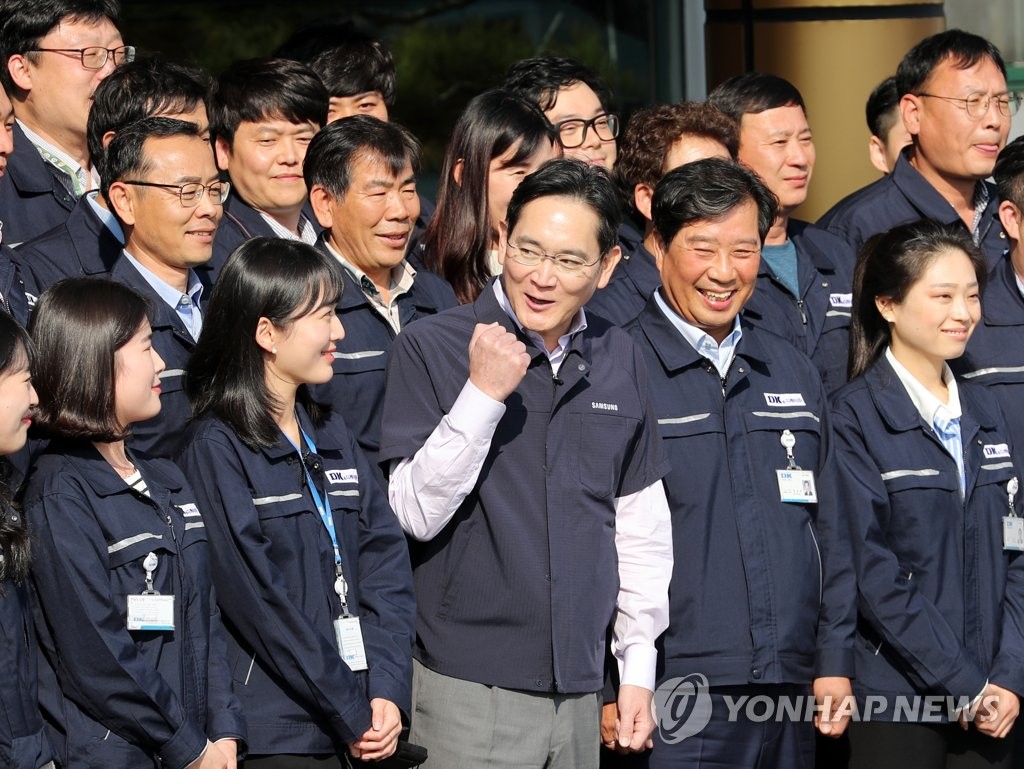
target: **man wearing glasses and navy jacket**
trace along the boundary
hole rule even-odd
[[[7,166],[8,181],[0,187],[0,215],[5,223],[5,242],[11,245],[23,242],[64,223],[81,194],[99,187],[99,178],[87,151],[86,126],[93,93],[98,84],[120,64],[134,59],[135,48],[125,45],[116,26],[120,8],[116,0],[56,0],[44,3],[33,0],[2,0],[0,10],[0,82],[11,98],[17,120],[14,130],[14,149]]]

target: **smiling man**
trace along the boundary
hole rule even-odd
[[[403,127],[368,116],[354,116],[331,123],[315,136],[306,153],[304,170],[311,206],[324,231],[319,245],[338,260],[343,269],[345,289],[336,311],[346,332],[334,354],[334,376],[329,383],[313,387],[316,398],[335,405],[376,467],[388,355],[396,335],[415,320],[458,305],[453,291],[446,281],[427,271],[416,272],[405,258],[420,206],[415,183],[420,161],[418,141]]]
[[[183,385],[184,369],[202,327],[202,299],[207,271],[194,269],[208,263],[229,185],[220,181],[207,140],[194,123],[153,116],[119,130],[107,149],[102,191],[126,234],[124,249],[108,276],[129,286],[148,299],[152,307],[153,346],[167,365],[160,378],[162,410],[157,417],[134,425],[130,444],[153,455],[176,457],[191,410]]]
[[[311,215],[303,211],[307,201],[307,189],[302,169],[307,147],[316,133],[327,122],[328,94],[318,77],[304,65],[287,59],[254,59],[233,63],[214,81],[208,104],[211,138],[214,143],[217,165],[230,178],[233,194],[224,209],[224,224],[218,234],[213,260],[216,271],[238,245],[255,236],[281,237],[315,244],[320,231]]]
[[[794,211],[806,200],[815,162],[815,150],[802,96],[791,83],[774,75],[750,73],[727,80],[712,91],[708,100],[736,122],[739,132],[738,160],[759,175],[779,202],[778,213],[766,236],[757,281],[757,290],[747,309],[750,321],[789,339],[814,361],[829,393],[845,383],[852,290],[852,277],[855,255],[845,242],[813,225],[791,218]]]
[[[15,148],[8,165],[8,183],[0,187],[0,208],[6,224],[5,239],[13,246],[65,222],[78,196],[99,186],[99,177],[90,157],[86,137],[86,125],[94,89],[118,65],[134,58],[134,48],[125,45],[116,24],[120,8],[116,0],[56,0],[44,3],[33,0],[5,0],[0,6],[0,82],[11,98],[18,121],[14,134]]]
[[[665,472],[648,398],[646,373],[636,350],[624,332],[582,310],[595,290],[606,283],[620,255],[615,236],[619,215],[618,192],[604,171],[571,159],[558,159],[527,176],[513,194],[499,246],[504,271],[474,302],[417,322],[398,337],[390,358],[379,459],[392,464],[390,499],[410,539],[417,599],[412,740],[429,748],[428,767],[455,769],[543,766],[558,769],[598,766],[599,712],[608,624],[614,628],[612,647],[620,667],[618,744],[636,752],[649,743],[655,664],[654,640],[665,626],[671,538],[661,478]]]
[[[1007,140],[1012,117],[1019,107],[1019,96],[1008,90],[1005,64],[996,46],[983,38],[954,28],[930,37],[909,50],[895,73],[902,120],[913,141],[904,149],[891,174],[843,199],[821,218],[819,224],[851,244],[857,251],[869,237],[901,224],[924,218],[968,229],[992,268],[1010,247],[998,216],[999,196],[995,186],[984,180],[992,174],[998,155]]]
[[[675,568],[670,589],[671,622],[660,643],[664,707],[671,713],[682,712],[680,681],[698,671],[706,680],[710,722],[697,735],[683,736],[663,718],[649,764],[650,768],[774,766],[803,769],[814,767],[815,739],[811,722],[778,718],[769,729],[746,711],[733,714],[727,703],[755,697],[767,703],[774,714],[785,698],[812,698],[822,710],[815,719],[822,734],[840,736],[850,717],[838,707],[851,693],[856,588],[849,553],[840,534],[827,397],[811,360],[780,338],[746,323],[739,314],[755,291],[762,242],[776,219],[776,199],[759,177],[735,162],[711,157],[671,171],[658,184],[652,200],[656,260],[663,284],[628,328],[647,362],[659,427],[672,469],[664,480],[672,516]]]

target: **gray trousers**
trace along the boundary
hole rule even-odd
[[[413,708],[410,741],[428,748],[429,757],[422,769],[597,769],[599,762],[600,732],[600,702],[598,693],[564,695],[503,689],[445,676],[430,670],[414,660],[413,689]]]

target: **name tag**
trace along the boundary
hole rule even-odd
[[[359,617],[339,617],[334,622],[334,626],[339,652],[343,660],[353,672],[361,671],[368,669],[366,655],[360,625]]]
[[[1024,518],[1017,516],[1003,516],[1003,546],[1004,550],[1017,551],[1024,551]]]
[[[768,406],[806,406],[805,401],[801,393],[763,393]]]
[[[831,307],[852,308],[852,293],[831,293],[829,297]]]
[[[779,469],[776,471],[781,502],[796,503],[817,503],[816,489],[813,470]]]
[[[999,458],[1009,458],[1010,454],[1008,444],[1003,443],[1001,444],[987,444],[983,446],[983,454],[986,459]]]
[[[174,621],[174,595],[165,595],[140,594],[127,596],[127,629],[143,631],[171,631],[175,630]]]
[[[183,517],[199,517],[201,514],[197,507],[194,503],[187,503],[179,506],[180,511],[181,510]]]
[[[350,483],[357,484],[359,481],[358,470],[353,467],[348,469],[338,469],[325,471],[327,479],[331,484]]]

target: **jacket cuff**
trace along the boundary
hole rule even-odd
[[[162,764],[167,769],[183,769],[202,755],[207,746],[207,737],[201,730],[186,720],[168,741],[159,747],[156,753]]]
[[[829,677],[843,677],[853,679],[855,675],[854,653],[851,648],[843,647],[819,647],[816,654],[814,673],[814,678]]]

